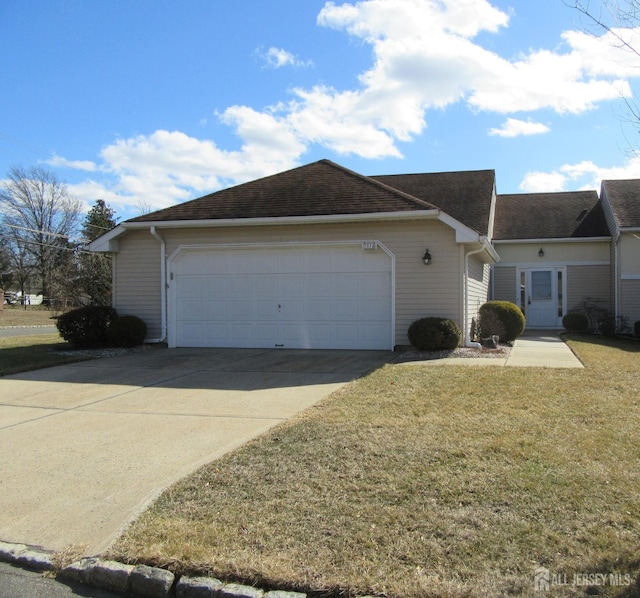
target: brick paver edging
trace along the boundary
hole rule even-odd
[[[60,579],[88,585],[128,595],[152,598],[307,598],[307,594],[303,593],[277,590],[266,591],[250,586],[232,583],[225,583],[215,578],[188,576],[177,577],[165,569],[140,565],[135,566],[91,557],[82,559],[58,571],[56,577]],[[54,569],[53,552],[30,546],[0,541],[0,560],[40,572],[50,571]]]

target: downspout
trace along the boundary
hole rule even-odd
[[[468,290],[469,268],[469,257],[473,255],[484,251],[486,249],[482,245],[479,249],[468,251],[464,256],[464,286],[463,291],[464,297],[463,314],[465,347],[474,348],[480,350],[482,349],[482,345],[477,342],[471,341],[469,333],[468,311]]]
[[[147,343],[161,343],[165,341],[167,337],[167,296],[165,253],[166,255],[166,242],[158,233],[155,226],[151,226],[150,230],[150,234],[160,242],[161,293],[161,336],[157,338],[147,339]]]

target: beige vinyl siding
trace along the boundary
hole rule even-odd
[[[502,267],[497,266],[493,268],[492,277],[492,294],[491,296],[493,300],[510,301],[518,304],[516,273],[516,266]]]
[[[636,321],[640,320],[640,279],[624,279],[620,281],[620,313],[619,315],[628,319],[628,323],[632,328]]]
[[[137,231],[123,236],[119,242],[119,252],[115,261],[115,289],[113,305],[120,315],[134,315],[139,317],[148,325],[147,338],[157,338],[161,336],[161,284],[160,243],[147,231]]]
[[[469,276],[468,281],[468,291],[467,302],[468,310],[467,315],[466,330],[463,330],[463,336],[469,333],[472,319],[477,319],[478,310],[481,305],[486,302],[488,298],[489,278],[490,268],[488,264],[484,264],[475,256],[469,257],[468,272]]]
[[[452,319],[461,325],[460,305],[461,287],[460,253],[453,229],[436,220],[414,222],[311,224],[307,225],[239,227],[208,229],[168,229],[159,231],[167,243],[168,257],[182,245],[208,245],[302,243],[344,241],[376,240],[384,244],[395,256],[395,295],[396,345],[408,345],[407,331],[410,324],[416,319],[426,316],[438,316]],[[428,267],[422,263],[422,256],[428,247],[434,259]]]
[[[589,265],[579,266],[575,265],[573,266],[567,266],[567,311],[575,310],[587,298],[597,299],[601,302],[597,303],[604,309],[611,310],[610,291],[610,267],[607,265]]]

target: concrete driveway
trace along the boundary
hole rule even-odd
[[[152,349],[142,352],[0,378],[0,540],[30,544],[58,550],[73,544],[83,546],[85,555],[94,555],[106,549],[126,524],[144,509],[164,488],[198,468],[259,435],[325,397],[347,383],[392,359],[392,352],[364,351],[313,351],[233,349]]]

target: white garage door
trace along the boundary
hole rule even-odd
[[[351,245],[298,245],[285,247],[181,249],[170,266],[170,346],[193,347],[320,348],[345,349],[392,349],[392,259],[381,249],[365,249],[362,244]]]

